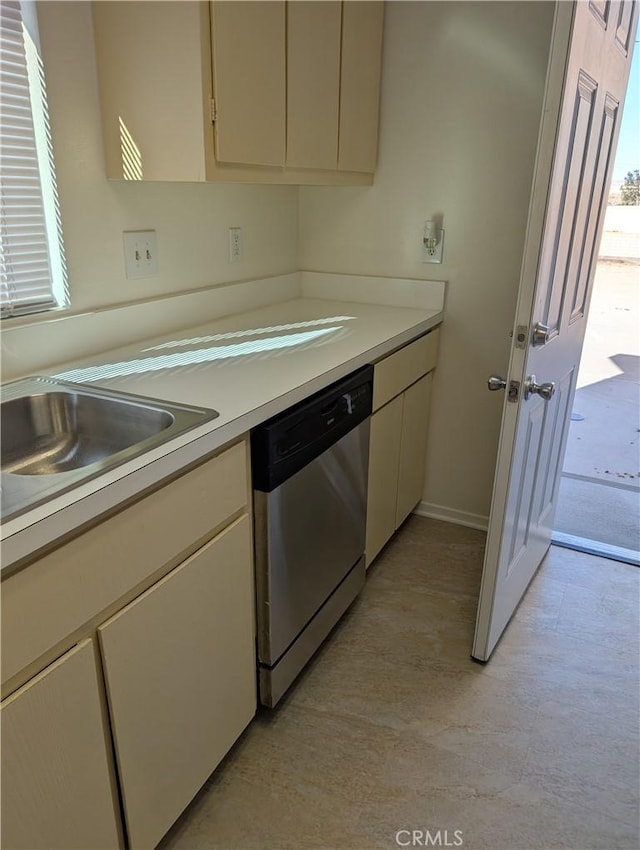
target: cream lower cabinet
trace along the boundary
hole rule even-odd
[[[367,566],[378,553],[396,529],[396,511],[398,476],[402,427],[403,399],[401,394],[372,415],[371,421],[369,465],[369,478],[367,506],[366,560]]]
[[[198,791],[252,718],[257,708],[251,514],[247,440],[240,440],[57,547],[3,578],[0,597],[2,644],[2,850],[45,848],[49,850],[120,848],[122,833],[133,850],[154,847]],[[126,817],[123,831],[117,789],[118,785]]]
[[[245,515],[98,629],[129,842],[132,848],[154,847],[204,783],[254,715],[256,707],[256,686],[254,660],[253,585],[250,519]]]
[[[368,568],[383,547],[421,499],[424,485],[428,424],[432,378],[431,372],[436,364],[439,331],[436,329],[374,365],[373,413],[371,420],[368,497],[367,502],[366,563]]]
[[[6,850],[29,850],[57,848],[84,850],[88,848],[111,850],[123,846],[116,811],[116,796],[106,734],[103,724],[103,709],[93,641],[85,640],[66,653],[3,702],[0,709],[2,760],[1,846]]]
[[[400,442],[396,507],[395,516],[395,529],[401,525],[422,498],[424,484],[428,425],[431,393],[432,375],[428,373],[404,392],[402,396],[403,402],[402,424]]]

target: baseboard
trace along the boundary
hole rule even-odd
[[[476,529],[487,531],[489,517],[434,504],[422,500],[413,512],[419,515]]]

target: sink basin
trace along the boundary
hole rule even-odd
[[[2,519],[14,516],[144,453],[182,433],[219,415],[216,411],[146,398],[43,378],[30,378],[3,386],[1,410],[0,475],[2,482]]]
[[[58,391],[17,398],[2,403],[1,432],[1,459],[0,468],[4,471],[22,475],[49,475],[85,467],[108,458],[117,453],[162,432],[174,423],[174,416],[168,411],[137,403],[88,395],[74,391]]]

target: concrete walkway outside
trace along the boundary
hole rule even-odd
[[[640,262],[601,260],[598,265],[573,409],[575,418],[570,427],[555,525],[556,531],[637,552],[640,548]]]

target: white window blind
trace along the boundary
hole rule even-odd
[[[0,6],[0,183],[0,309],[2,318],[64,306],[68,301],[65,266],[42,62],[39,53],[34,4],[1,1]]]

